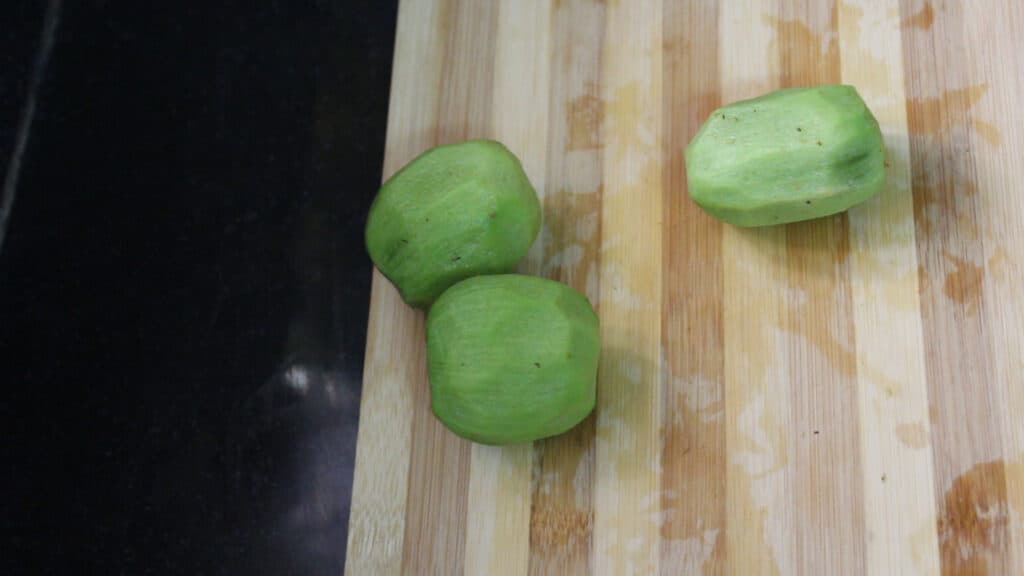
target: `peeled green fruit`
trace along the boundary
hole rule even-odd
[[[762,226],[810,219],[841,212],[873,196],[885,185],[884,145],[878,122],[853,87],[842,85],[821,86],[778,90],[757,98],[737,102],[716,110],[687,147],[685,154],[689,193],[695,202],[716,218],[741,226]]]
[[[503,145],[495,141],[477,140],[435,147],[419,156],[389,179],[381,188],[371,207],[366,228],[366,244],[371,258],[380,271],[395,284],[404,300],[410,305],[425,308],[450,286],[463,279],[477,275],[510,272],[527,253],[539,230],[542,215],[539,200],[518,159]]]
[[[460,436],[485,444],[505,444],[526,442],[562,433],[583,420],[594,408],[599,350],[599,321],[586,296],[563,284],[541,278],[519,275],[497,275],[469,278],[446,291],[430,309],[427,322],[427,354],[433,413],[450,429]]]

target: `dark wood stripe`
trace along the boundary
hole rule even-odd
[[[403,572],[411,574],[461,574],[464,568],[466,518],[471,456],[471,444],[448,431],[433,415],[430,409],[428,381],[424,370],[421,381],[417,383],[408,484],[407,511],[403,556]],[[498,16],[497,3],[468,0],[448,0],[445,4],[446,40],[436,136],[436,145],[473,138],[484,138],[490,135],[493,82]]]
[[[664,426],[662,491],[661,568],[662,574],[689,573],[719,574],[725,570],[726,468],[724,401],[725,396],[723,310],[722,224],[705,213],[688,198],[683,150],[712,110],[720,104],[720,78],[717,55],[719,6],[715,1],[666,3],[663,21],[663,111],[666,149],[664,166],[663,307],[664,378],[661,422]]]
[[[979,194],[971,135],[971,109],[988,88],[971,82],[971,71],[963,54],[968,50],[963,11],[966,3],[949,2],[934,12],[930,26],[905,26],[902,33],[915,222],[921,289],[921,312],[930,407],[941,566],[942,574],[1008,574],[1012,571],[1010,523],[1000,519],[998,510],[1006,505],[1006,475],[1002,460],[998,411],[986,389],[993,378],[993,358],[985,332],[983,308],[984,250]],[[922,12],[924,3],[918,0],[900,0],[901,16],[908,23]]]
[[[791,295],[788,299],[782,329],[788,339],[791,407],[789,429],[792,482],[787,488],[794,503],[794,520],[801,529],[794,531],[797,569],[802,573],[859,574],[864,572],[866,534],[858,411],[856,347],[850,279],[848,218],[846,214],[788,225],[785,237]],[[820,2],[816,0],[783,0],[772,26],[776,28],[782,87],[840,83],[841,67],[838,35],[839,2]]]
[[[606,14],[602,4],[591,0],[569,0],[554,3],[552,19],[552,49],[547,174],[542,237],[544,276],[564,282],[585,293],[597,307],[601,230],[601,124],[603,107],[600,97],[601,48]],[[591,558],[594,509],[593,497],[595,421],[593,414],[569,433],[535,443],[530,526],[529,574],[579,574],[592,572]]]

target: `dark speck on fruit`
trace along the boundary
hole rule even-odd
[[[456,255],[455,257],[454,255],[451,259],[452,262],[456,262],[460,260],[461,260],[461,256]]]
[[[489,213],[489,218],[494,219],[496,216],[496,212],[493,212]]]
[[[798,132],[802,132],[802,128],[801,127],[797,127],[796,129]]]
[[[404,244],[408,244],[409,242],[409,240],[407,239],[401,239],[401,243]]]
[[[817,145],[820,146],[824,145],[823,144],[820,140],[818,142],[817,140]]]
[[[542,365],[538,362],[534,362],[534,366],[538,368],[542,367],[540,366]]]
[[[805,204],[809,205],[811,204],[811,200],[807,200],[806,199]]]

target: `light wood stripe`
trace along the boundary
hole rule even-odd
[[[973,84],[987,86],[987,91],[972,108],[970,134],[975,155],[975,176],[978,188],[979,225],[982,232],[984,250],[982,262],[975,263],[982,269],[981,284],[983,295],[986,331],[993,358],[991,388],[1002,436],[1002,469],[1006,485],[1006,501],[986,500],[988,514],[983,527],[1006,521],[1007,573],[1024,574],[1024,196],[1021,184],[1021,160],[1024,156],[1024,121],[1020,101],[1024,88],[1024,57],[1021,52],[1020,30],[1024,28],[1024,6],[1019,2],[982,2],[980,7],[965,11],[965,27],[968,40],[965,53]]]
[[[346,574],[398,574],[402,567],[411,445],[411,424],[414,413],[424,408],[414,402],[415,389],[426,385],[422,314],[404,305],[394,287],[375,270],[372,288],[355,469],[347,546]],[[433,145],[444,43],[442,0],[403,3],[398,17],[384,172],[385,179],[418,154]],[[424,106],[410,106],[406,103],[415,94]]]
[[[547,193],[546,172],[551,24],[551,7],[548,2],[520,2],[516,0],[504,0],[499,2],[493,87],[492,137],[502,142],[519,157],[542,202]],[[528,568],[532,459],[532,446],[528,444],[504,447],[496,447],[473,444],[472,451],[468,507],[465,575],[509,575],[526,573]],[[522,272],[530,274],[543,273],[543,241],[534,243],[530,254],[520,266]]]
[[[662,36],[661,31],[661,0],[639,0],[607,4],[602,81],[604,104],[604,191],[601,210],[600,304],[602,348],[598,392],[595,499],[600,505],[595,510],[593,570],[599,574],[656,574],[659,550],[660,409],[662,200],[661,163]]]
[[[879,196],[849,212],[852,260],[853,316],[856,325],[860,429],[867,540],[866,568],[868,574],[937,574],[939,569],[932,471],[932,447],[920,315],[918,270],[910,180],[909,153],[902,59],[883,56],[901,53],[899,4],[863,0],[842,5],[840,12],[840,41],[843,83],[854,84],[878,118],[887,145],[888,186]]]
[[[1008,525],[987,518],[993,504],[1006,501],[1006,484],[999,419],[994,417],[1001,409],[987,390],[995,376],[992,349],[988,343],[984,319],[987,306],[976,267],[984,264],[985,244],[978,216],[984,210],[980,204],[976,162],[979,152],[971,143],[972,109],[987,89],[972,78],[974,72],[964,58],[969,43],[964,22],[971,7],[951,2],[935,13],[931,27],[908,30],[903,34],[905,67],[930,72],[908,76],[908,119],[919,260],[923,267],[922,316],[929,394],[936,418],[932,428],[938,520],[937,527],[942,574],[985,573],[1011,574]],[[900,3],[904,21],[919,12],[920,4],[906,0]]]
[[[551,71],[547,150],[547,189],[544,195],[544,224],[536,246],[543,251],[541,275],[561,281],[585,293],[600,312],[599,285],[601,187],[602,105],[600,94],[601,49],[605,20],[604,4],[590,0],[564,0],[554,3],[552,18]],[[554,576],[590,573],[593,523],[594,419],[592,415],[569,433],[535,443],[530,528],[530,574],[548,574]]]
[[[420,385],[417,390],[416,410],[412,422],[413,443],[411,457],[403,572],[413,574],[459,574],[465,569],[466,526],[471,454],[471,443],[451,433],[430,412],[429,387]],[[441,94],[436,136],[438,144],[490,136],[492,122],[493,76],[498,11],[496,4],[471,0],[448,0],[445,55],[441,79]]]
[[[842,214],[785,226],[787,277],[783,319],[775,338],[784,341],[788,357],[777,360],[788,365],[790,417],[786,427],[790,445],[792,484],[787,487],[796,525],[805,528],[795,532],[796,572],[808,574],[863,574],[864,541],[863,486],[860,458],[856,384],[857,368],[850,281],[848,215]],[[767,16],[780,62],[779,74],[783,87],[839,83],[841,70],[838,36],[838,3],[815,0],[785,0],[779,3],[775,16]]]
[[[532,464],[532,447],[529,443],[506,447],[473,445],[467,512],[465,575],[485,574],[492,575],[526,574],[529,561],[530,490]]]
[[[664,19],[664,82],[663,117],[667,134],[663,176],[665,184],[663,271],[664,341],[662,414],[664,431],[661,515],[661,574],[718,574],[725,568],[725,486],[726,462],[724,412],[723,294],[722,223],[707,215],[691,201],[687,192],[683,150],[712,110],[720,104],[718,60],[718,1],[706,1],[666,4]]]
[[[792,482],[792,469],[789,465],[794,439],[789,438],[785,427],[790,417],[789,382],[785,364],[786,344],[777,340],[777,328],[784,320],[787,299],[785,229],[781,227],[747,229],[725,226],[723,230],[724,289],[725,411],[727,462],[726,574],[795,574],[796,563],[793,510],[786,493]],[[775,2],[767,0],[723,0],[719,22],[719,60],[723,103],[753,97],[777,87],[779,64],[772,42],[775,35],[768,18],[775,14]],[[743,38],[744,42],[733,42],[732,38]]]

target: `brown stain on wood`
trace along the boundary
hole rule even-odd
[[[996,246],[993,250],[991,255],[988,259],[986,265],[986,274],[988,277],[998,281],[1006,280],[1007,276],[1007,270],[1009,263],[1006,251],[1002,246]]]
[[[889,66],[885,59],[877,56],[870,50],[863,48],[860,43],[852,43],[843,47],[842,58],[848,58],[858,63],[858,75],[868,75],[857,86],[857,90],[869,101],[875,100],[880,103],[873,105],[873,110],[876,115],[888,112],[887,108],[898,104],[882,104],[888,95],[886,92],[879,93],[889,82],[887,78]],[[842,34],[850,38],[858,39],[863,38],[864,9],[853,4],[839,3],[837,11],[841,14]],[[871,34],[871,23],[867,35]],[[898,105],[904,105],[901,101]]]
[[[901,424],[896,427],[895,432],[897,439],[905,446],[916,449],[926,448],[929,443],[928,432],[926,427],[919,421],[914,423],[907,423]]]
[[[976,125],[977,121],[971,123],[970,112],[989,90],[989,83],[980,83],[955,89],[944,90],[937,97],[917,97],[908,99],[908,108],[913,111],[914,120],[908,119],[910,132],[914,135],[926,135],[936,137],[949,137],[955,127]],[[989,135],[998,140],[1001,136],[997,128],[983,121],[987,130],[995,132]]]
[[[978,119],[972,119],[972,126],[975,133],[982,137],[987,143],[993,146],[1000,146],[1002,142],[1002,136],[1000,131],[994,124]]]
[[[650,133],[651,123],[647,117],[647,110],[639,102],[644,89],[639,82],[633,81],[616,88],[610,99],[604,102],[604,122],[603,127],[617,144],[616,148],[617,152],[616,162],[621,162],[626,154],[631,150],[646,153],[653,152],[659,143],[650,140]]]
[[[568,139],[565,151],[587,150],[596,149],[602,147],[601,130],[601,122],[604,106],[604,101],[596,95],[597,88],[591,85],[588,92],[567,102],[567,113],[566,118]]]
[[[945,495],[937,525],[942,571],[944,575],[977,576],[995,574],[1007,574],[1007,563],[1011,542],[1011,511],[1007,496],[1006,467],[1002,459],[975,465],[955,479]]]
[[[845,223],[839,216],[833,216],[830,227],[828,221],[812,221],[792,224],[787,227],[787,250],[794,285],[802,296],[798,301],[788,303],[790,317],[795,321],[796,333],[807,339],[824,355],[839,374],[852,378],[857,375],[857,357],[851,334],[844,334],[842,338],[836,336],[837,327],[826,320],[830,318],[838,319],[831,305],[838,300],[849,300],[849,271],[846,264],[850,248]]]
[[[920,259],[925,267],[922,301],[924,319],[928,322],[934,311],[941,311],[932,300],[935,296],[930,290],[941,287],[947,299],[965,309],[966,316],[973,316],[979,306],[984,273],[971,263],[980,259],[981,233],[978,222],[976,171],[970,135],[972,131],[990,144],[998,145],[1002,137],[996,127],[972,116],[972,111],[990,89],[988,83],[978,83],[951,89],[938,89],[946,77],[960,78],[955,66],[937,79],[908,75],[907,119],[911,140],[911,156],[913,204]],[[935,51],[931,41],[919,35],[904,35],[904,51],[908,69],[957,60],[957,56]],[[941,36],[948,29],[959,30],[961,14],[943,11],[941,17],[934,18],[935,29],[930,34]],[[904,20],[912,18],[917,9],[904,4]],[[937,96],[920,96],[936,92]]]
[[[781,67],[781,86],[785,87],[838,82],[840,58],[838,36],[838,9],[832,9],[827,30],[823,31],[814,30],[801,18],[786,19],[771,15],[764,15],[763,19],[776,33],[769,46],[769,50],[779,54]]]
[[[787,256],[789,260],[791,285],[800,297],[787,301],[789,321],[777,327],[802,337],[825,357],[834,372],[851,380],[856,379],[859,370],[874,383],[887,391],[890,397],[900,394],[902,384],[875,366],[858,362],[852,326],[846,323],[852,312],[836,313],[835,306],[852,307],[848,259],[850,253],[849,236],[846,216],[841,214],[822,219],[791,224],[786,229]],[[913,282],[915,276],[910,276],[904,281]]]
[[[990,89],[986,82],[955,89],[944,90],[936,97],[912,97],[907,100],[908,126],[914,147],[923,152],[918,157],[912,173],[915,220],[924,236],[938,235],[943,236],[955,230],[961,231],[963,222],[957,217],[962,210],[959,201],[975,196],[978,192],[974,176],[973,162],[969,152],[963,152],[963,148],[971,146],[965,139],[971,130],[992,146],[1001,145],[1001,133],[995,125],[972,116],[971,111]],[[958,158],[946,158],[957,150]]]
[[[587,282],[596,278],[599,266],[601,189],[583,193],[574,193],[561,188],[554,194],[546,195],[543,199],[543,209],[544,223],[541,240],[543,248],[543,266],[541,273],[545,277],[566,283],[594,298],[597,294],[589,294]]]
[[[911,98],[914,108],[918,109],[922,115],[932,118],[947,118],[945,111],[954,109],[964,111],[971,110],[988,91],[988,82],[943,91],[939,96],[932,98]],[[933,125],[933,130],[937,128],[948,127],[949,122]]]
[[[923,30],[929,30],[933,25],[935,18],[934,10],[930,2],[925,2],[920,11],[907,18],[903,18],[901,25],[906,28],[917,28]]]
[[[993,124],[970,116],[970,111],[988,90],[988,85],[984,83],[963,88],[943,91],[937,98],[908,98],[908,125],[912,140],[912,148],[921,151],[916,155],[912,173],[915,222],[921,235],[926,238],[934,237],[940,240],[953,234],[972,242],[978,239],[979,233],[974,214],[969,208],[971,199],[979,193],[974,174],[974,163],[970,153],[962,151],[971,144],[964,140],[971,130],[992,146],[1001,145],[1001,133]]]
[[[943,287],[943,291],[946,296],[966,308],[968,314],[976,313],[981,303],[985,271],[983,267],[947,252],[946,256],[955,266],[954,270],[947,273]]]

